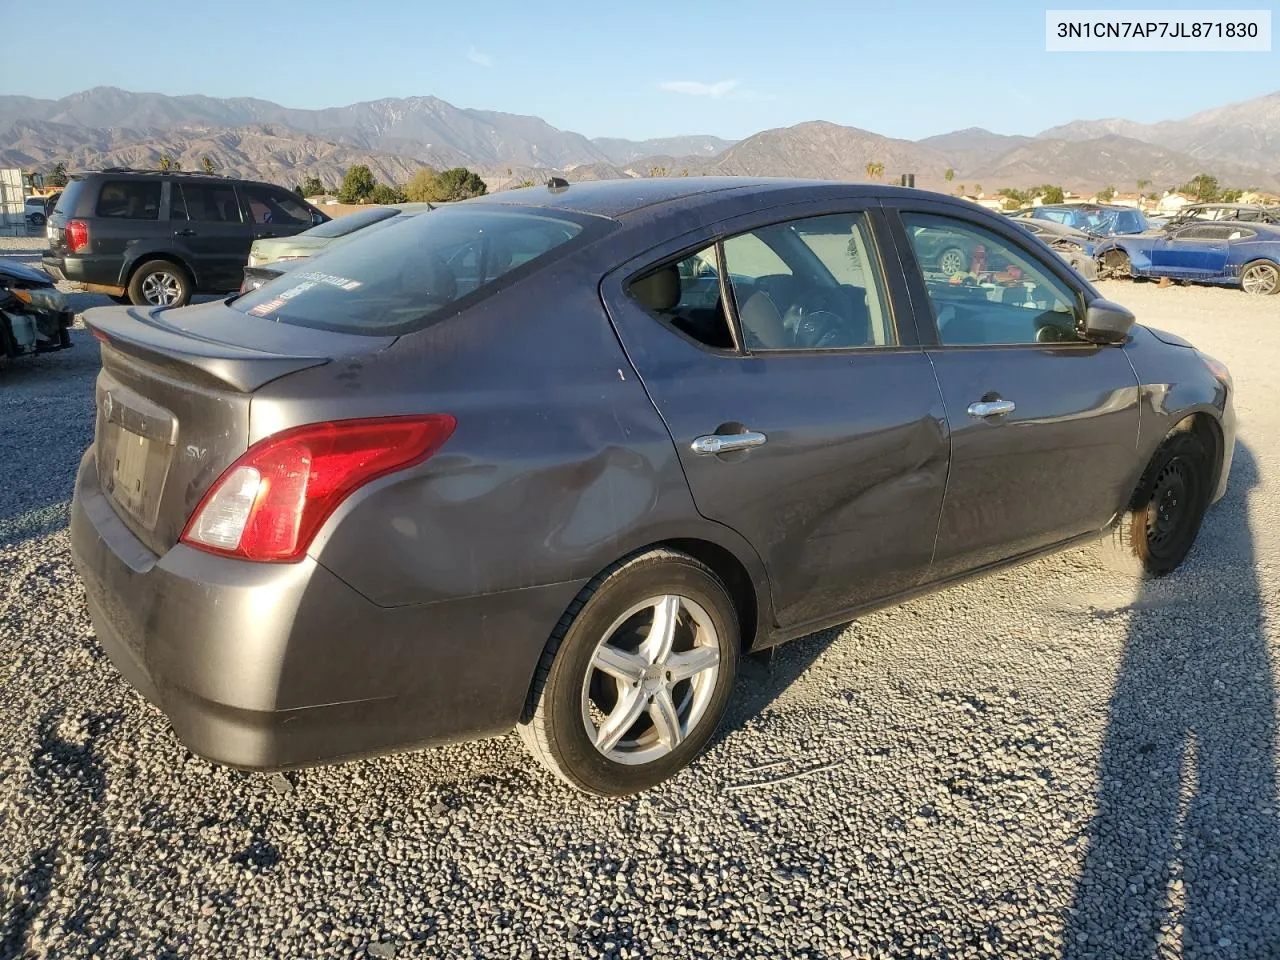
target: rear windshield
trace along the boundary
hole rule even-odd
[[[371,230],[314,258],[305,266],[288,272],[233,301],[232,307],[251,316],[326,330],[373,335],[403,334],[426,324],[433,316],[460,310],[497,289],[499,278],[511,279],[567,253],[595,218],[571,219],[558,211],[552,216],[537,210],[496,209],[486,204],[462,204],[411,217],[386,228]]]
[[[307,236],[323,238],[335,238],[344,236],[377,222],[388,219],[399,213],[398,207],[377,207],[336,218],[306,231]]]

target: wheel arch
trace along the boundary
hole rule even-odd
[[[131,254],[122,267],[120,278],[120,286],[127,289],[138,269],[146,263],[158,260],[168,262],[182,269],[191,280],[193,291],[199,286],[199,279],[196,272],[190,263],[180,255],[170,250],[160,249]]]

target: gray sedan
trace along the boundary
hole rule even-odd
[[[727,706],[739,658],[909,596],[1103,535],[1118,561],[1155,577],[1175,569],[1191,548],[1206,509],[1225,492],[1235,434],[1230,374],[1179,338],[1142,326],[1009,220],[961,201],[903,188],[770,180],[682,178],[535,187],[453,205],[356,238],[239,298],[181,309],[101,308],[85,316],[102,349],[95,438],[80,464],[72,511],[72,547],[100,644],[133,685],[162,709],[192,751],[239,768],[275,769],[519,731],[535,757],[573,786],[602,795],[640,791],[678,772],[706,746]],[[931,252],[958,238],[975,254],[964,276],[939,271]]]

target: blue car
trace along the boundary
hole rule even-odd
[[[1134,208],[1117,205],[1082,204],[1045,204],[1008,214],[1016,219],[1046,221],[1059,224],[1095,236],[1107,236],[1123,234],[1136,234],[1150,229],[1152,225],[1142,212]]]
[[[1098,245],[1095,250],[1100,277],[1162,277],[1225,286],[1240,286],[1247,294],[1268,295],[1280,292],[1280,226],[1233,221],[1201,222],[1133,235],[1111,237]]]

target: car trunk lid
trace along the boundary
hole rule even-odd
[[[172,547],[209,486],[248,448],[250,403],[255,390],[278,378],[341,358],[378,352],[395,341],[390,337],[367,337],[301,328],[250,317],[218,302],[177,310],[114,307],[89,310],[84,321],[102,345],[102,367],[96,386],[95,449],[100,483],[122,520],[154,552],[160,555]]]

